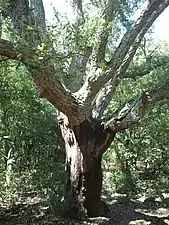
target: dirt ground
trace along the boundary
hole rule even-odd
[[[156,225],[164,225],[169,224],[169,198],[162,199],[156,199],[152,197],[148,198],[143,198],[131,199],[125,196],[114,195],[107,200],[107,197],[105,200],[109,207],[109,211],[107,216],[105,217],[90,218],[81,220],[74,220],[62,218],[58,216],[54,216],[50,211],[48,206],[42,206],[39,196],[34,196],[29,196],[22,201],[22,202],[12,206],[7,206],[1,203],[0,212],[0,225],[64,225],[62,224],[69,225],[95,225],[100,224],[109,225],[149,225],[147,224]]]

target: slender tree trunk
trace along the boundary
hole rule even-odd
[[[6,162],[6,173],[5,178],[6,182],[6,186],[10,186],[11,182],[12,174],[12,168],[14,160],[11,155],[12,152],[12,148],[10,148],[7,155]]]
[[[67,184],[69,200],[70,204],[75,208],[72,213],[78,214],[79,211],[87,212],[87,215],[91,217],[100,215],[102,211],[101,193],[102,185],[102,173],[101,162],[102,154],[107,150],[114,138],[115,134],[104,128],[104,125],[97,121],[90,122],[86,120],[79,125],[75,126],[70,125],[68,118],[66,116],[62,115],[61,119],[59,120],[63,138],[64,138],[66,151],[66,170],[68,174],[68,180]]]

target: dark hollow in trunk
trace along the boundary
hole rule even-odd
[[[65,142],[66,154],[66,170],[68,174],[68,179],[67,186],[68,190],[67,194],[69,197],[70,204],[76,206],[77,211],[73,210],[77,215],[79,211],[86,211],[89,217],[93,217],[101,215],[102,213],[101,191],[102,187],[102,175],[101,160],[103,153],[107,150],[114,138],[115,134],[108,129],[103,126],[105,125],[100,122],[92,119],[92,122],[87,120],[83,122],[77,126],[72,126],[66,116],[62,116],[60,120],[60,126],[63,138]]]

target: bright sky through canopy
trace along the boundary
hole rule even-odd
[[[67,15],[70,19],[70,17],[73,18],[73,14],[72,9],[69,3],[71,1],[65,0],[43,0],[46,13],[46,18],[48,22],[52,23],[54,15],[53,10],[53,6],[60,12]],[[154,32],[153,36],[156,40],[167,41],[169,42],[169,6],[157,19],[154,24]]]

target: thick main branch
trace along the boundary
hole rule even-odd
[[[59,110],[68,116],[75,124],[80,122],[84,120],[86,116],[83,110],[83,106],[73,94],[65,87],[61,81],[60,77],[63,73],[60,68],[55,68],[54,65],[47,61],[40,61],[34,50],[29,49],[25,46],[14,45],[6,40],[0,39],[0,55],[6,56],[7,58],[23,62],[24,64],[30,72],[33,79],[37,86],[39,93],[40,97],[45,98],[53,105]]]

